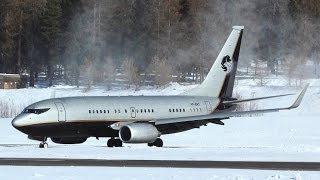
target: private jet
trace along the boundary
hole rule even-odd
[[[37,102],[28,106],[18,115],[12,121],[13,127],[28,135],[28,139],[41,141],[39,147],[44,148],[48,147],[47,138],[51,138],[54,143],[65,144],[76,144],[85,142],[90,137],[94,137],[98,139],[101,137],[108,137],[107,147],[122,147],[124,143],[144,143],[150,146],[163,147],[163,142],[159,136],[170,134],[177,133],[189,130],[212,123],[220,125],[225,125],[222,121],[234,117],[238,117],[246,115],[275,112],[292,109],[299,106],[307,89],[308,85],[298,94],[291,106],[282,108],[277,108],[246,111],[235,111],[238,104],[245,102],[291,95],[294,94],[287,94],[239,100],[231,96],[232,95],[239,56],[241,43],[244,27],[240,26],[234,26],[231,32],[204,81],[197,87],[181,94],[173,96],[117,96],[71,97],[53,98]]]

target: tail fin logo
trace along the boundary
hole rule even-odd
[[[221,64],[221,66],[223,70],[224,71],[228,73],[230,73],[232,69],[232,61],[229,55],[225,55],[227,56],[223,57]]]

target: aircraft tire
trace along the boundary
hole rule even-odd
[[[39,148],[48,148],[48,144],[46,142],[42,142],[39,144]]]
[[[121,140],[120,139],[116,139],[115,142],[115,147],[122,147],[123,144]]]
[[[149,148],[150,147],[154,146],[159,147],[163,147],[163,143],[162,139],[158,138],[157,137],[156,141],[152,142],[153,143],[148,143]]]
[[[163,147],[163,143],[162,139],[158,138],[157,138],[155,142],[153,144],[157,147]]]
[[[113,138],[109,139],[107,142],[107,146],[110,147],[114,147],[115,145],[115,139]]]

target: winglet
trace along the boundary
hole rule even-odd
[[[244,26],[233,26],[232,28],[236,30],[243,30],[244,28]]]
[[[306,92],[309,85],[309,83],[305,85],[305,86],[300,93],[296,99],[291,106],[286,109],[290,109],[297,108],[300,104]]]

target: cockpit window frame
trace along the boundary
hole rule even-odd
[[[35,108],[30,109],[32,108],[28,109],[27,108],[25,109],[24,109],[22,113],[31,114],[41,114],[48,111],[50,108],[43,108],[39,109]]]

